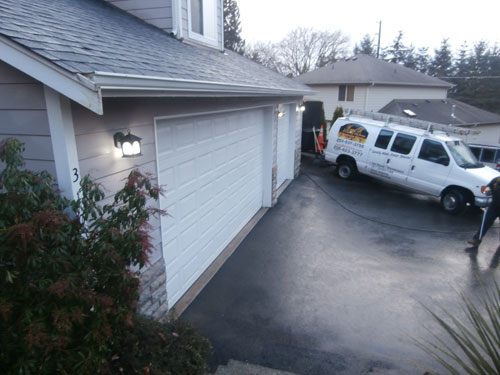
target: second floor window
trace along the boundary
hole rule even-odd
[[[354,101],[354,85],[339,85],[339,90],[338,101]]]
[[[190,35],[196,39],[204,40],[202,39],[216,40],[217,34],[217,0],[190,0],[189,4],[190,6],[190,31],[194,34]]]

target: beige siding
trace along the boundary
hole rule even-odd
[[[435,88],[413,87],[385,86],[375,86],[370,88],[366,111],[378,111],[394,99],[445,99],[447,96],[447,88]]]
[[[264,104],[272,104],[269,100],[265,101],[228,99],[221,100],[213,99],[150,99],[105,99],[103,116],[97,115],[77,104],[72,103],[72,111],[81,175],[89,174],[104,187],[107,202],[111,202],[112,196],[124,185],[124,180],[132,169],[137,167],[142,171],[151,174],[153,179],[157,179],[156,154],[154,132],[154,117],[188,114],[255,106]],[[123,158],[117,154],[113,142],[113,136],[117,131],[124,132],[128,129],[136,135],[142,138],[142,149],[143,155],[135,158]],[[152,256],[153,262],[161,257],[161,250],[159,220],[152,220],[154,243],[157,250]],[[293,98],[282,99],[282,102],[301,99]]]
[[[118,7],[151,24],[168,32],[172,32],[172,0],[105,0]]]
[[[461,136],[464,140],[466,142],[470,144],[474,144],[491,146],[500,147],[500,124],[493,124],[491,125],[482,125],[475,127],[470,130],[477,130],[481,133],[477,134],[472,134],[465,136]]]
[[[25,151],[26,167],[37,172],[45,170],[56,177],[54,158],[45,103],[45,99],[42,85],[25,74],[0,61],[0,141],[13,136],[25,143]]]
[[[311,88],[318,93],[305,99],[310,100],[315,100],[324,102],[325,115],[328,120],[332,118],[335,109],[338,105],[345,109],[352,109],[370,111],[378,111],[394,99],[443,99],[447,97],[447,89],[443,88],[435,88],[391,86],[377,86],[359,85],[355,86],[354,101],[338,101],[338,97],[339,85],[318,85],[320,86],[311,85]]]
[[[346,101],[338,101],[339,87],[338,85],[323,85],[321,86],[311,86],[313,90],[317,92],[317,94],[306,98],[307,100],[322,101],[324,107],[326,120],[331,120],[334,112],[337,107],[340,106],[345,109],[348,108],[353,109],[364,110],[366,101],[367,86],[355,86],[354,95],[354,101],[350,102]]]

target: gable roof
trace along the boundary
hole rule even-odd
[[[454,99],[416,100],[396,100],[392,101],[378,112],[399,116],[405,116],[403,111],[409,109],[417,116],[412,117],[420,120],[433,122],[448,125],[467,125],[490,124],[500,124],[500,115],[498,114],[486,111]]]
[[[210,95],[304,95],[312,92],[309,88],[231,51],[222,52],[217,50],[186,44],[163,31],[101,0],[1,0],[0,5],[0,36],[6,37],[8,42],[14,41],[16,46],[48,62],[58,69],[76,76],[75,82],[86,76],[95,86],[95,91],[103,94],[118,95],[116,91],[137,91],[154,90],[158,92],[192,95],[203,93]],[[7,54],[0,48],[0,59],[12,64]],[[7,41],[0,39],[0,44]]]
[[[340,84],[362,84],[395,85],[422,86],[450,88],[454,86],[449,83],[395,63],[390,63],[385,61],[368,55],[358,54],[352,58],[336,62],[310,72],[306,73],[295,78],[299,82],[309,85]]]

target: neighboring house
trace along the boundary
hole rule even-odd
[[[195,294],[193,286],[201,276],[205,283],[233,246],[237,235],[265,207],[272,207],[279,193],[298,172],[300,160],[301,113],[296,109],[310,89],[223,48],[222,0],[119,0],[106,2],[102,0],[1,0],[0,5],[0,140],[14,135],[26,144],[27,167],[36,171],[47,170],[57,177],[58,186],[68,198],[76,198],[81,176],[89,174],[105,188],[107,201],[117,191],[132,168],[151,173],[167,191],[158,203],[169,215],[152,222],[152,234],[157,251],[151,256],[151,266],[142,273],[143,288],[140,302],[142,312],[158,317],[176,305],[181,310]],[[132,158],[122,157],[114,143],[114,134],[128,131],[141,138],[142,154]]]
[[[500,148],[500,115],[495,113],[489,112],[459,101],[452,99],[443,99],[439,100],[394,100],[378,111],[383,113],[406,117],[448,125],[461,126],[473,131],[467,132],[461,137],[467,143],[475,146],[473,150],[481,161],[496,164],[497,160],[500,160],[500,153],[496,149]]]
[[[453,85],[444,81],[418,72],[395,63],[389,63],[368,55],[360,54],[352,58],[336,62],[329,65],[304,74],[295,78],[299,82],[307,85],[317,93],[311,100],[323,101],[326,119],[331,119],[335,108],[340,106],[346,109],[352,109],[368,111],[377,111],[394,99],[443,99],[447,97],[447,92]]]

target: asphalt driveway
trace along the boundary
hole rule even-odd
[[[423,327],[429,327],[436,332],[422,304],[437,308],[437,303],[460,315],[457,289],[473,295],[482,291],[482,281],[490,285],[498,264],[498,228],[491,229],[477,254],[466,251],[466,240],[471,237],[481,219],[481,211],[472,210],[457,218],[441,212],[438,201],[432,198],[400,191],[365,178],[353,181],[343,181],[333,176],[333,168],[321,168],[304,156],[301,174],[280,197],[278,204],[267,213],[182,316],[196,326],[213,344],[212,368],[234,359],[305,375],[366,374],[375,369],[387,369],[389,373],[422,375],[423,371],[416,368],[415,363],[429,367],[432,363],[413,343],[413,338],[429,338],[429,332]]]

